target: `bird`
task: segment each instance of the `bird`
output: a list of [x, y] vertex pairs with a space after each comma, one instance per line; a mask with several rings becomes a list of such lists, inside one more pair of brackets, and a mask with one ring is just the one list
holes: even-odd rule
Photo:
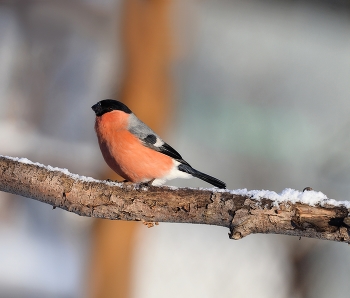
[[95, 129], [99, 145], [104, 159], [108, 166], [127, 181], [134, 183], [144, 183], [159, 186], [170, 180], [177, 178], [184, 178], [186, 179], [194, 177], [198, 178], [221, 189], [225, 189], [226, 185], [223, 181], [203, 173], [195, 169], [187, 162], [182, 157], [177, 151], [165, 142], [150, 128], [144, 123], [123, 103], [119, 101], [111, 99], [106, 99], [98, 102], [91, 107], [96, 116], [95, 121]]

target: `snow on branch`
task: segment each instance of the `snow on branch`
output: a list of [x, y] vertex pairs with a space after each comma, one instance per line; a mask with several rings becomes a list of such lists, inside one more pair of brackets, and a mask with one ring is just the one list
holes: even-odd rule
[[167, 187], [156, 187], [139, 184], [119, 183], [98, 180], [69, 173], [68, 169], [61, 169], [32, 162], [24, 158], [5, 157], [0, 155], [0, 190], [34, 199], [82, 216], [121, 220], [153, 222], [165, 222], [188, 223], [216, 225], [230, 228], [231, 239], [240, 239], [252, 233], [272, 233], [315, 238], [350, 243], [350, 202], [340, 202], [329, 199], [321, 192], [311, 191], [302, 192], [290, 189], [286, 189], [280, 194], [270, 191], [262, 191], [202, 189]]

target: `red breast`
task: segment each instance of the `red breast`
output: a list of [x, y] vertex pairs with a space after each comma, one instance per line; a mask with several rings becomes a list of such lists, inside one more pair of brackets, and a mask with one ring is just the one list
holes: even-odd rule
[[156, 178], [161, 178], [170, 172], [174, 164], [172, 158], [149, 148], [144, 146], [140, 140], [128, 131], [128, 120], [129, 114], [116, 110], [104, 114], [100, 117], [96, 117], [95, 128], [97, 135], [100, 148], [103, 156], [106, 162], [114, 171], [127, 180], [131, 182], [146, 182]]

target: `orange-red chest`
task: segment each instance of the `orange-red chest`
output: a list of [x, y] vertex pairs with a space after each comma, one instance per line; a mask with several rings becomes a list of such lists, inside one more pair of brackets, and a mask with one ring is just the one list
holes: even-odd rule
[[128, 126], [128, 114], [120, 111], [113, 111], [96, 118], [95, 127], [101, 151], [106, 163], [118, 174], [129, 181], [134, 182], [144, 182], [149, 181], [155, 178], [161, 178], [170, 172], [174, 164], [172, 158], [149, 148], [144, 146], [141, 141], [127, 130]]

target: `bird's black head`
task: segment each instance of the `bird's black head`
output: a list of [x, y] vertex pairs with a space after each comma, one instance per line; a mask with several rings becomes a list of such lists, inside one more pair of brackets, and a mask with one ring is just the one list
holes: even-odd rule
[[128, 114], [131, 114], [132, 112], [126, 105], [116, 100], [109, 99], [105, 99], [105, 100], [100, 101], [91, 107], [94, 112], [95, 112], [96, 116], [101, 116], [106, 113], [110, 112], [114, 110], [119, 110], [124, 112]]

